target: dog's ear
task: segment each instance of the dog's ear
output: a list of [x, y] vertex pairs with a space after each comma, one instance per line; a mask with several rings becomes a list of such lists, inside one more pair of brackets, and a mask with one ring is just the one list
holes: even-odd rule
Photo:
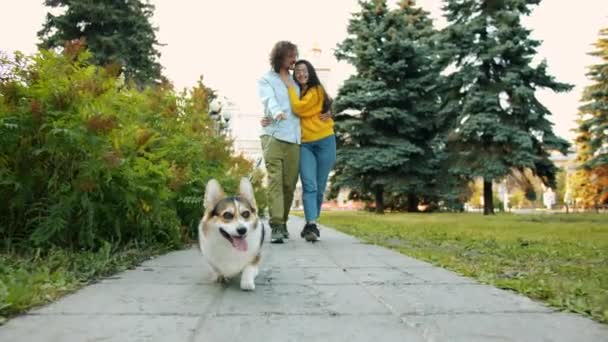
[[225, 197], [225, 195], [221, 186], [217, 180], [211, 179], [206, 186], [204, 204], [206, 214], [212, 211], [218, 202]]
[[248, 178], [244, 177], [243, 177], [240, 182], [239, 191], [239, 196], [247, 200], [256, 211], [257, 211], [257, 206], [254, 193], [253, 187], [251, 183]]

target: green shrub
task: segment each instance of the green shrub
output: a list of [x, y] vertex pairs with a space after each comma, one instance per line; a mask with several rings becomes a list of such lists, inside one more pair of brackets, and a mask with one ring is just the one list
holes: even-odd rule
[[[55, 246], [74, 248], [96, 249], [106, 242], [116, 245], [131, 243], [177, 246], [195, 234], [195, 228], [202, 213], [202, 199], [205, 183], [211, 178], [217, 178], [230, 192], [235, 189], [241, 176], [251, 175], [252, 165], [247, 159], [231, 154], [231, 142], [214, 131], [207, 109], [212, 92], [200, 82], [191, 90], [176, 95], [169, 83], [141, 90], [121, 82], [114, 66], [100, 67], [90, 64], [90, 53], [67, 47], [62, 55], [43, 50], [31, 58], [17, 54], [15, 59], [0, 59], [0, 241], [5, 241], [5, 247], [25, 244], [44, 248]], [[255, 184], [258, 188], [261, 180], [258, 176]]]

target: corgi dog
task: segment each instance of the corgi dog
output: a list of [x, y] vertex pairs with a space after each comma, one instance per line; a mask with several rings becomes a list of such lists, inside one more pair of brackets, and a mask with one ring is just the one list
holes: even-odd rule
[[258, 274], [261, 257], [261, 250], [265, 236], [263, 224], [259, 218], [252, 183], [246, 178], [241, 178], [238, 195], [234, 196], [226, 196], [220, 184], [214, 179], [210, 180], [206, 186], [204, 201], [205, 213], [198, 227], [199, 247], [204, 257], [216, 273], [218, 281], [224, 283], [234, 276], [241, 274], [240, 286], [242, 290], [251, 291], [255, 289], [255, 278]]

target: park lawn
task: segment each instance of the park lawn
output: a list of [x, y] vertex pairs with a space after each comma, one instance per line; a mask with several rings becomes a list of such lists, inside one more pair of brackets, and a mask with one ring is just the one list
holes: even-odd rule
[[481, 282], [516, 291], [535, 299], [544, 301], [555, 307], [587, 315], [600, 322], [608, 323], [608, 214], [511, 215], [505, 214], [487, 217], [477, 214], [393, 214], [377, 215], [365, 212], [324, 212], [320, 223], [361, 238], [366, 242], [389, 247], [403, 253], [474, 278]]
[[97, 252], [71, 251], [57, 249], [41, 254], [33, 250], [20, 254], [5, 252], [0, 252], [0, 325], [10, 317], [37, 306], [43, 305], [111, 274], [131, 268], [152, 256], [166, 252], [168, 248], [156, 246], [141, 248], [124, 248], [117, 249], [107, 244]]

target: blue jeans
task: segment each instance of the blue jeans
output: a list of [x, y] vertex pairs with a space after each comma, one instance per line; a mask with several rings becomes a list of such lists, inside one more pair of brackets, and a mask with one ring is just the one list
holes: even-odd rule
[[335, 135], [330, 136], [316, 141], [310, 142], [302, 143], [300, 149], [300, 165], [299, 169], [303, 192], [302, 198], [305, 216], [307, 222], [316, 221], [319, 217], [329, 174], [336, 160], [336, 144]]

